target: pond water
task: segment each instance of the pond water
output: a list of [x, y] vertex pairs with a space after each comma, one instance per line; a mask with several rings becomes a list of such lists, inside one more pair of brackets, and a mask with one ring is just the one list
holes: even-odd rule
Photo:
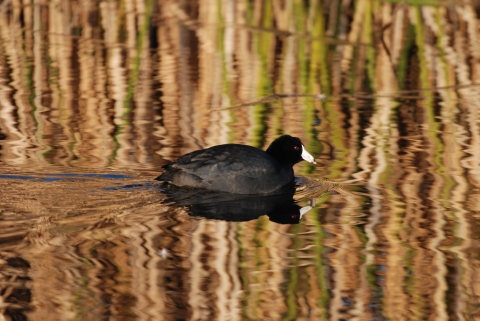
[[[0, 9], [0, 320], [478, 320], [480, 311], [480, 2], [462, 1], [278, 0], [252, 1], [217, 0], [33, 1], [3, 0]], [[318, 164], [303, 162], [294, 167], [300, 187], [295, 195], [282, 199], [261, 200], [260, 212], [235, 199], [221, 198], [228, 211], [219, 216], [171, 199], [161, 184], [154, 180], [165, 164], [190, 151], [226, 143], [241, 143], [264, 149], [281, 134], [297, 135]], [[200, 201], [212, 204], [221, 199], [202, 194]], [[296, 215], [294, 222], [278, 216], [282, 213]]]

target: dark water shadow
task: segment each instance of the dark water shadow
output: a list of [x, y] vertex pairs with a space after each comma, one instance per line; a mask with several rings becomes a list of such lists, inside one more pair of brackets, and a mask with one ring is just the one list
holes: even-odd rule
[[313, 203], [309, 206], [300, 206], [293, 198], [295, 192], [295, 188], [290, 188], [279, 193], [270, 195], [241, 195], [212, 191], [193, 189], [188, 189], [173, 187], [166, 187], [164, 191], [167, 195], [167, 202], [176, 207], [187, 207], [189, 215], [199, 217], [210, 219], [238, 222], [254, 220], [259, 218], [260, 216], [267, 215], [271, 221], [281, 224], [298, 224], [305, 213], [312, 209]]

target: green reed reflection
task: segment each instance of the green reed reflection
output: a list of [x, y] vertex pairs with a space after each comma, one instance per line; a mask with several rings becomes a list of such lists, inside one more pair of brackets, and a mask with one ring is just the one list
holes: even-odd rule
[[[273, 85], [271, 77], [271, 65], [272, 61], [271, 54], [274, 43], [274, 35], [267, 33], [256, 33], [254, 36], [254, 42], [257, 53], [259, 57], [260, 66], [258, 83], [257, 94], [260, 97], [265, 96], [273, 91]], [[267, 104], [259, 104], [254, 106], [253, 111], [255, 127], [253, 129], [252, 144], [250, 145], [261, 148], [265, 143], [265, 134], [267, 130], [267, 127], [265, 123], [267, 114], [269, 107]], [[271, 28], [273, 20], [272, 18], [273, 12], [272, 4], [270, 0], [267, 0], [262, 8], [262, 14], [261, 27], [267, 28]]]
[[126, 91], [126, 96], [123, 103], [124, 107], [124, 112], [121, 118], [127, 124], [129, 123], [128, 116], [131, 112], [131, 104], [134, 97], [134, 93], [135, 87], [137, 83], [140, 66], [140, 58], [142, 54], [148, 49], [148, 39], [150, 28], [150, 23], [154, 1], [155, 0], [146, 0], [145, 5], [145, 11], [142, 16], [142, 21], [140, 29], [139, 28], [136, 44], [136, 49], [128, 79], [128, 83]]

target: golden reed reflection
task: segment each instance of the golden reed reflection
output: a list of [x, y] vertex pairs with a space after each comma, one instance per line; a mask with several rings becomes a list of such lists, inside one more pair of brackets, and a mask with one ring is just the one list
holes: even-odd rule
[[[141, 177], [144, 188], [162, 165], [188, 151], [233, 141], [263, 148], [283, 132], [300, 137], [320, 165], [299, 164], [296, 172], [310, 177], [364, 184], [364, 193], [346, 193], [322, 202], [297, 225], [278, 225], [265, 217], [249, 222], [227, 222], [190, 218], [184, 209], [174, 209], [165, 204], [159, 191], [147, 188], [137, 192], [104, 190], [107, 180], [49, 182], [0, 179], [0, 287], [0, 313], [7, 321], [22, 317], [34, 320], [133, 320], [270, 320], [479, 319], [478, 244], [480, 173], [480, 4], [476, 1], [449, 2], [420, 0], [397, 4], [392, 1], [307, 1], [279, 0], [263, 1], [197, 0], [53, 1], [33, 2], [14, 0], [0, 2], [0, 174], [114, 171], [138, 173], [136, 179], [125, 179], [122, 183], [134, 185]], [[250, 103], [277, 93], [281, 98]], [[326, 100], [315, 99], [320, 92], [329, 96]]]

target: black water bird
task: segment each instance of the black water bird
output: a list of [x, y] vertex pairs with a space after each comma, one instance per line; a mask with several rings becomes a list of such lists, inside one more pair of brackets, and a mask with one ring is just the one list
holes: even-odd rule
[[307, 152], [299, 138], [283, 135], [272, 142], [266, 151], [251, 146], [235, 144], [226, 144], [192, 152], [180, 157], [175, 161], [164, 166], [164, 172], [155, 179], [180, 187], [188, 187], [239, 194], [271, 194], [294, 186], [294, 175], [293, 166], [303, 160], [316, 164], [312, 155]]

